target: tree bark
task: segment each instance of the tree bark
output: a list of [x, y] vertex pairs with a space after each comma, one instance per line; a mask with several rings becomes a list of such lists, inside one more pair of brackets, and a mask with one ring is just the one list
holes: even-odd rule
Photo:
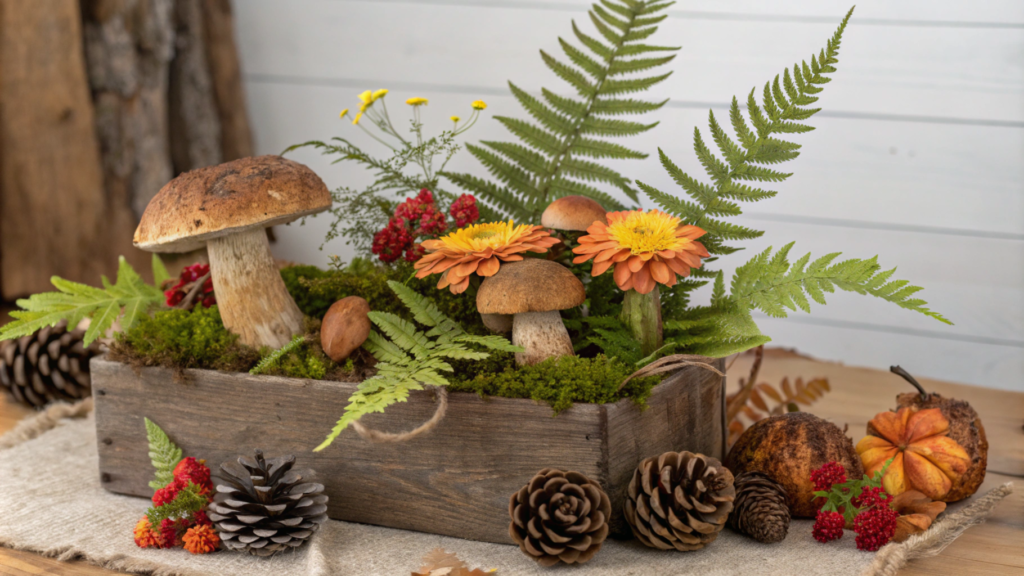
[[175, 174], [202, 167], [218, 164], [222, 162], [220, 121], [213, 92], [213, 84], [207, 59], [204, 39], [203, 12], [200, 0], [175, 0], [174, 12], [176, 32], [175, 39], [176, 54], [171, 66], [169, 99], [171, 128], [170, 133], [171, 154]]
[[0, 157], [0, 275], [3, 279], [1, 294], [7, 299], [52, 289], [49, 279], [54, 275], [95, 285], [101, 273], [114, 273], [119, 253], [138, 263], [146, 257], [130, 245], [135, 224], [130, 209], [105, 193], [93, 108], [85, 72], [80, 9], [77, 0], [50, 0], [46, 2], [0, 2]]
[[221, 151], [224, 162], [253, 155], [253, 143], [246, 105], [240, 65], [235, 39], [234, 22], [230, 0], [206, 0], [202, 3], [205, 50], [213, 87], [213, 91], [221, 125]]

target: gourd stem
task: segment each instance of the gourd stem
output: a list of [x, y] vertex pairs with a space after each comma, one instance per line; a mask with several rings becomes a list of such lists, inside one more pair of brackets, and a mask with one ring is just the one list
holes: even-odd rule
[[929, 397], [929, 393], [926, 392], [921, 384], [916, 379], [900, 366], [897, 365], [889, 367], [891, 372], [900, 376], [916, 388], [921, 393], [922, 400], [927, 401]]

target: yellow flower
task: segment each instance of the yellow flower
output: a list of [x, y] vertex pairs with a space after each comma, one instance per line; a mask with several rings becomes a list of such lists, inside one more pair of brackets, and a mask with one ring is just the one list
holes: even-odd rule
[[428, 99], [420, 97], [414, 97], [406, 100], [406, 104], [413, 106], [427, 105]]
[[361, 101], [364, 108], [373, 102], [374, 98], [373, 99], [373, 94], [370, 90], [366, 90], [358, 96]]
[[460, 121], [462, 119], [458, 116], [451, 116], [450, 119], [454, 122], [456, 123]]
[[372, 93], [372, 100], [370, 101], [375, 101], [380, 98], [384, 97], [388, 92], [388, 90], [386, 89], [380, 89]]
[[689, 275], [691, 268], [701, 268], [701, 257], [708, 257], [709, 253], [697, 239], [705, 234], [704, 230], [692, 225], [682, 225], [680, 219], [658, 210], [636, 210], [607, 213], [607, 224], [596, 222], [587, 229], [588, 235], [582, 237], [573, 252], [578, 255], [573, 261], [576, 265], [594, 258], [591, 274], [597, 276], [614, 266], [614, 280], [621, 290], [635, 289], [640, 294], [649, 294], [658, 283], [673, 287], [677, 281], [677, 275], [685, 277]]
[[355, 118], [352, 123], [355, 125], [359, 123], [360, 120], [363, 115], [363, 111], [360, 111], [355, 117]]
[[509, 262], [522, 260], [521, 252], [543, 253], [560, 241], [540, 226], [528, 225], [516, 225], [510, 221], [478, 224], [459, 229], [437, 240], [426, 240], [420, 245], [429, 252], [414, 264], [419, 279], [438, 272], [442, 275], [437, 287], [441, 289], [448, 287], [453, 294], [463, 293], [469, 286], [470, 276], [474, 274], [485, 277], [494, 275], [498, 271], [501, 262]]
[[480, 100], [476, 100], [471, 103], [472, 108], [476, 110], [483, 110], [487, 108], [487, 104], [484, 101]]
[[344, 118], [347, 114], [349, 110], [350, 109], [346, 108], [341, 111], [339, 115], [339, 118]]

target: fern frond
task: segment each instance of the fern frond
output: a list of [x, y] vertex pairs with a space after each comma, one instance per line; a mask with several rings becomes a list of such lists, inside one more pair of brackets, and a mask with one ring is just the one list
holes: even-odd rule
[[574, 96], [560, 95], [545, 88], [541, 90], [543, 99], [532, 96], [515, 84], [509, 83], [510, 91], [530, 117], [531, 121], [501, 116], [496, 117], [521, 143], [482, 142], [480, 146], [466, 146], [473, 156], [487, 169], [494, 181], [490, 182], [465, 174], [442, 174], [454, 183], [472, 193], [498, 216], [537, 224], [541, 213], [554, 199], [571, 194], [591, 197], [610, 210], [620, 210], [626, 207], [600, 187], [607, 186], [622, 193], [633, 203], [639, 204], [638, 194], [631, 181], [618, 172], [583, 159], [643, 159], [646, 154], [606, 140], [607, 138], [633, 136], [650, 130], [658, 124], [624, 120], [614, 117], [628, 114], [637, 115], [660, 109], [668, 101], [648, 102], [619, 96], [643, 91], [667, 78], [670, 73], [642, 76], [673, 61], [675, 54], [645, 56], [641, 54], [672, 52], [679, 48], [648, 45], [642, 42], [657, 30], [657, 24], [666, 16], [660, 13], [672, 3], [632, 0], [604, 0], [592, 7], [589, 16], [597, 35], [586, 34], [573, 22], [573, 34], [579, 45], [559, 37], [564, 59], [541, 50], [540, 55], [548, 68], [573, 89]]
[[168, 519], [175, 520], [189, 517], [194, 513], [204, 508], [209, 502], [209, 496], [201, 493], [201, 488], [189, 481], [187, 485], [179, 491], [172, 501], [160, 506], [151, 507], [147, 509], [146, 516], [152, 528], [158, 531], [163, 520]]
[[144, 418], [149, 448], [149, 456], [153, 465], [156, 470], [153, 481], [149, 481], [149, 486], [155, 490], [161, 489], [173, 480], [173, 470], [182, 459], [182, 450], [174, 444], [162, 429], [148, 418]]
[[[65, 319], [72, 328], [85, 318], [93, 318], [84, 336], [84, 344], [88, 345], [107, 331], [120, 316], [122, 330], [127, 330], [145, 313], [164, 302], [164, 293], [156, 286], [146, 284], [126, 260], [120, 257], [116, 283], [111, 284], [105, 277], [101, 277], [102, 289], [62, 279], [54, 275], [50, 280], [59, 291], [36, 294], [16, 302], [21, 310], [9, 312], [14, 321], [0, 327], [0, 341], [31, 334], [42, 328], [55, 325]], [[167, 272], [159, 258], [154, 257], [154, 277], [166, 279]]]
[[262, 358], [248, 373], [255, 375], [264, 374], [278, 365], [282, 359], [290, 353], [299, 349], [304, 343], [306, 339], [304, 335], [295, 335], [290, 342], [278, 349], [271, 352]]
[[793, 242], [774, 253], [770, 247], [736, 270], [731, 285], [731, 299], [744, 308], [761, 310], [769, 316], [782, 318], [787, 316], [787, 310], [810, 312], [810, 299], [819, 304], [825, 304], [825, 294], [840, 290], [875, 296], [909, 310], [915, 311], [945, 323], [952, 324], [948, 319], [926, 307], [926, 301], [911, 297], [922, 289], [904, 280], [890, 280], [895, 270], [882, 271], [876, 257], [868, 259], [851, 259], [835, 262], [840, 253], [828, 254], [811, 262], [809, 253], [790, 265], [788, 255]]

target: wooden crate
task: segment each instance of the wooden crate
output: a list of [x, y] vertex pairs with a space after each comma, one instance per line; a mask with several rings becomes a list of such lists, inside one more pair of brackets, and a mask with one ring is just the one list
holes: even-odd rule
[[[170, 370], [159, 368], [136, 369], [98, 357], [91, 365], [102, 486], [113, 492], [150, 498], [152, 469], [148, 457], [143, 416], [155, 421], [190, 456], [205, 458], [216, 474], [219, 464], [260, 447], [267, 455], [294, 454], [300, 467], [313, 467], [327, 488], [330, 518], [499, 543], [508, 543], [508, 499], [543, 467], [576, 470], [600, 482], [612, 498], [612, 532], [629, 532], [621, 513], [626, 486], [641, 459], [672, 450], [689, 450], [722, 458], [725, 438], [724, 378], [692, 366], [673, 374], [655, 388], [643, 412], [629, 400], [604, 405], [578, 404], [554, 417], [551, 407], [525, 399], [483, 398], [471, 393], [450, 393], [448, 414], [433, 432], [401, 444], [370, 444], [348, 429], [322, 453], [312, 452], [339, 417], [355, 384], [197, 370], [187, 371], [185, 380], [176, 381]], [[406, 431], [427, 420], [436, 408], [431, 392], [413, 392], [408, 402], [389, 407], [386, 413], [366, 417], [366, 425], [388, 431]]]

